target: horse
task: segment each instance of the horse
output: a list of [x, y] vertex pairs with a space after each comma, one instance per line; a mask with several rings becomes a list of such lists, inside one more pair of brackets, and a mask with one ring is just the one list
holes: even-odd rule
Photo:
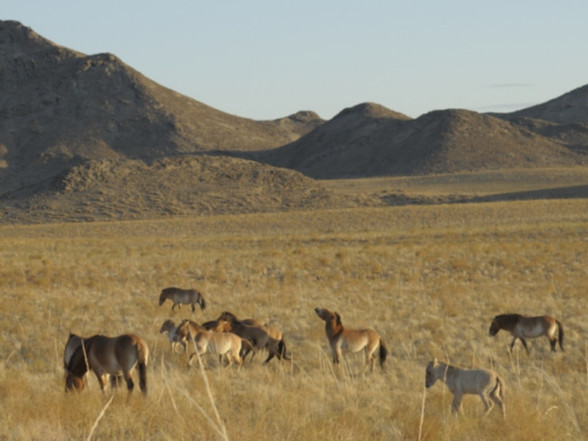
[[286, 343], [282, 332], [274, 326], [268, 323], [263, 323], [256, 319], [251, 318], [239, 320], [235, 315], [230, 312], [226, 311], [219, 316], [218, 322], [223, 319], [227, 319], [234, 322], [238, 321], [244, 325], [255, 327], [262, 329], [267, 332], [271, 344], [274, 344], [274, 348], [271, 352], [278, 356], [279, 359], [290, 360], [287, 354]]
[[203, 311], [206, 307], [206, 303], [201, 293], [194, 289], [185, 289], [173, 287], [163, 288], [160, 294], [159, 301], [160, 307], [168, 298], [173, 302], [172, 311], [177, 306], [181, 308], [181, 304], [190, 304], [193, 312], [195, 311], [195, 304], [198, 304]]
[[179, 340], [178, 335], [178, 330], [179, 326], [175, 326], [175, 323], [170, 319], [164, 321], [160, 329], [160, 333], [167, 332], [170, 345], [171, 352], [175, 352], [175, 348], [176, 344], [181, 344], [185, 353], [186, 347], [185, 341]]
[[366, 366], [370, 364], [370, 370], [373, 370], [374, 359], [376, 350], [379, 348], [380, 367], [383, 368], [388, 352], [386, 347], [381, 337], [375, 330], [371, 329], [352, 330], [344, 328], [342, 324], [340, 315], [336, 312], [332, 312], [326, 309], [316, 307], [315, 311], [318, 316], [326, 322], [325, 331], [333, 356], [333, 362], [336, 364], [340, 363], [343, 351], [353, 353], [359, 352], [363, 349], [365, 353]]
[[513, 337], [510, 347], [511, 353], [517, 338], [521, 341], [528, 355], [530, 351], [527, 345], [526, 338], [536, 338], [545, 335], [549, 340], [552, 352], [556, 352], [556, 345], [558, 341], [562, 351], [564, 350], [563, 345], [564, 333], [563, 328], [560, 322], [551, 316], [545, 316], [527, 317], [517, 314], [502, 314], [494, 317], [489, 329], [489, 335], [494, 336], [502, 329], [510, 332]]
[[[184, 319], [177, 328], [176, 335], [177, 341], [181, 343], [185, 351], [186, 343], [192, 340], [196, 342], [198, 335], [210, 332], [224, 334], [225, 332], [224, 326], [217, 321], [210, 321], [200, 325], [192, 320]], [[242, 341], [240, 345], [240, 350], [239, 354], [241, 359], [244, 361], [248, 354], [253, 351], [254, 354], [254, 349], [250, 342], [239, 337]], [[222, 358], [222, 355], [226, 353], [226, 351], [219, 355], [219, 362]], [[193, 353], [189, 358], [190, 362], [194, 355]]]
[[278, 359], [282, 359], [282, 354], [279, 349], [280, 345], [279, 342], [270, 337], [267, 332], [262, 328], [245, 324], [239, 320], [231, 313], [223, 311], [217, 320], [221, 329], [225, 332], [232, 332], [249, 341], [254, 349], [267, 349], [268, 356], [264, 363], [268, 363], [275, 355]]
[[480, 369], [463, 369], [447, 364], [438, 362], [436, 358], [429, 363], [426, 369], [426, 377], [425, 382], [426, 388], [432, 387], [438, 379], [444, 381], [453, 395], [453, 399], [451, 408], [453, 413], [459, 412], [463, 395], [466, 394], [477, 394], [481, 399], [484, 405], [485, 415], [486, 417], [496, 403], [502, 412], [503, 417], [505, 417], [504, 392], [505, 389], [504, 382], [498, 374], [494, 370]]
[[207, 352], [218, 355], [220, 362], [224, 354], [228, 361], [227, 367], [231, 366], [235, 361], [239, 368], [242, 366], [243, 360], [241, 353], [243, 346], [248, 345], [252, 350], [250, 343], [246, 340], [233, 333], [227, 332], [220, 332], [208, 331], [203, 329], [198, 331], [193, 339], [196, 346], [196, 351], [190, 355], [188, 365], [190, 365], [194, 357], [202, 355]]
[[[131, 375], [134, 369], [138, 367], [140, 387], [143, 394], [147, 393], [146, 367], [148, 362], [149, 352], [146, 342], [141, 338], [133, 334], [126, 334], [111, 338], [101, 335], [96, 335], [88, 338], [84, 338], [71, 334], [66, 346], [65, 355], [70, 356], [65, 368], [66, 372], [66, 391], [73, 390], [81, 391], [84, 386], [83, 377], [89, 369], [94, 372], [99, 382], [101, 390], [104, 392], [106, 376], [110, 375], [111, 379], [122, 375], [126, 382], [129, 393], [133, 391], [134, 385]], [[79, 344], [70, 355], [69, 350], [76, 345], [76, 340]]]

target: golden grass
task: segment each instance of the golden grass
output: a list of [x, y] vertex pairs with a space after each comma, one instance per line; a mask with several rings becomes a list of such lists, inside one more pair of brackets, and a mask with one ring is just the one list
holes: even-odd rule
[[[284, 440], [405, 440], [470, 440], [503, 439], [508, 440], [585, 439], [588, 432], [588, 347], [585, 338], [588, 328], [588, 200], [571, 200], [342, 210], [128, 222], [0, 227], [0, 331], [0, 439], [23, 440], [92, 439], [96, 440], [181, 439]], [[170, 353], [167, 336], [157, 334], [163, 320], [190, 317], [188, 307], [172, 314], [170, 304], [156, 305], [160, 289], [169, 285], [199, 287], [206, 293], [208, 309], [190, 316], [198, 322], [213, 318], [224, 310], [273, 322], [284, 331], [294, 361], [261, 365], [262, 355], [239, 370], [221, 368], [214, 357], [204, 357], [205, 371], [186, 367], [186, 356]], [[126, 392], [101, 395], [96, 379], [88, 375], [86, 389], [80, 394], [64, 394], [62, 352], [69, 330], [83, 335], [135, 332], [144, 337], [150, 346], [149, 395], [144, 400], [137, 391], [127, 403]], [[481, 420], [482, 406], [477, 397], [466, 397], [462, 416], [450, 416], [450, 394], [441, 383], [426, 392], [423, 410], [424, 367], [434, 356], [467, 367], [495, 367], [506, 380], [507, 419], [503, 423], [498, 411]], [[341, 368], [332, 367], [322, 323], [312, 311], [317, 305], [337, 310], [348, 327], [373, 326], [383, 335], [391, 355], [384, 372], [363, 373], [362, 356], [350, 356]], [[563, 322], [566, 333], [566, 353], [551, 354], [546, 339], [532, 341], [530, 358], [517, 346], [512, 356], [505, 350], [511, 338], [501, 332], [493, 339], [486, 334], [492, 316], [505, 311], [554, 315]]]

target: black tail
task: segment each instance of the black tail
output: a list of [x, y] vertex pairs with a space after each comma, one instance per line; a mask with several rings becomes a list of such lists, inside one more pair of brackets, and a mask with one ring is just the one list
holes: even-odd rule
[[147, 393], [147, 384], [146, 367], [146, 363], [142, 362], [138, 362], [138, 366], [140, 381], [140, 388], [144, 395], [145, 394]]
[[278, 352], [280, 355], [282, 359], [286, 360], [290, 360], [290, 359], [287, 354], [286, 344], [284, 340], [283, 339], [278, 342]]
[[206, 307], [206, 303], [204, 298], [200, 293], [199, 295], [199, 300], [198, 302], [201, 308], [201, 310], [204, 310]]
[[382, 368], [384, 367], [384, 363], [387, 357], [388, 353], [388, 351], [382, 339], [380, 339], [380, 367]]
[[562, 351], [564, 351], [563, 345], [564, 335], [564, 331], [562, 326], [560, 322], [556, 320], [556, 322], [558, 326], [558, 337], [559, 345]]

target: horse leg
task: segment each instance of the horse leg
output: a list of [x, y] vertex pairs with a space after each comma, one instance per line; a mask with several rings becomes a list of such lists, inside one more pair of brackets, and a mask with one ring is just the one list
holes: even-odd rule
[[505, 417], [505, 408], [504, 403], [500, 398], [498, 395], [498, 389], [496, 389], [491, 392], [490, 397], [493, 402], [498, 406], [501, 411], [503, 418]]
[[454, 414], [458, 412], [460, 408], [461, 405], [462, 395], [461, 393], [458, 393], [454, 394], [451, 407], [452, 411]]
[[551, 351], [554, 352], [556, 352], [556, 348], [557, 340], [555, 337], [548, 336], [551, 347]]
[[367, 346], [365, 352], [366, 358], [365, 363], [366, 367], [367, 367], [369, 363], [370, 371], [373, 371], [374, 362], [373, 351], [370, 351], [368, 347]]
[[528, 356], [530, 353], [530, 351], [527, 345], [527, 343], [525, 339], [524, 338], [520, 338], [521, 341], [523, 345], [526, 350]]
[[513, 337], [513, 339], [510, 345], [510, 352], [512, 353], [514, 346], [518, 337]]
[[193, 314], [195, 311], [195, 304], [193, 303], [191, 303], [191, 308]]
[[105, 392], [105, 385], [106, 381], [104, 377], [104, 374], [100, 372], [94, 371], [97, 378], [102, 392]]
[[129, 393], [134, 389], [134, 383], [129, 372], [125, 370], [124, 372], [123, 370], [123, 376], [127, 384], [127, 388]]
[[484, 417], [486, 417], [491, 411], [494, 405], [494, 402], [486, 397], [486, 391], [484, 391], [480, 393], [479, 394], [484, 406]]

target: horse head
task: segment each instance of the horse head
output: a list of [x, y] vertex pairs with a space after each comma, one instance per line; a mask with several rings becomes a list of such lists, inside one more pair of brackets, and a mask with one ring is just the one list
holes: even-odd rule
[[429, 388], [434, 385], [438, 378], [436, 374], [436, 369], [439, 365], [436, 357], [435, 359], [428, 364], [426, 370], [426, 375], [425, 384], [427, 388]]

